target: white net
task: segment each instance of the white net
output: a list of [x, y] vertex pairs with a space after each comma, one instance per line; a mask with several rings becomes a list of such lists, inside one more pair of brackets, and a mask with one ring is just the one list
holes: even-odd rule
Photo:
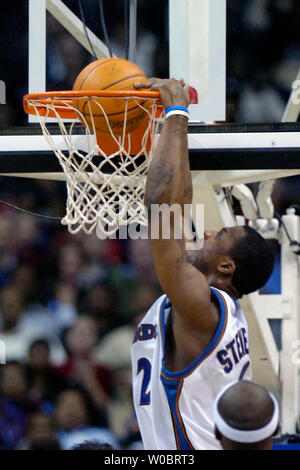
[[[146, 102], [139, 97], [113, 98], [122, 100], [122, 116], [121, 127], [114, 131], [115, 122], [110, 120], [105, 111], [105, 100], [110, 98], [85, 97], [87, 105], [84, 114], [73, 106], [73, 101], [56, 97], [46, 102], [36, 99], [29, 99], [28, 103], [34, 110], [43, 131], [44, 136], [55, 153], [65, 174], [67, 189], [66, 214], [61, 222], [68, 227], [69, 232], [73, 234], [81, 230], [88, 234], [95, 231], [108, 236], [114, 234], [121, 226], [135, 223], [143, 225], [147, 225], [144, 203], [144, 195], [147, 172], [153, 151], [158, 126], [164, 115], [158, 99], [147, 100], [147, 105], [142, 105]], [[141, 108], [144, 114], [143, 121], [143, 131], [138, 138], [134, 132], [127, 133], [127, 126], [130, 116], [131, 110], [137, 107]], [[53, 126], [48, 116], [55, 116], [63, 139], [61, 149], [57, 144], [57, 139], [54, 139]], [[60, 114], [61, 109], [75, 111], [77, 119], [71, 123], [63, 120]], [[99, 134], [96, 128], [99, 115], [106, 128], [106, 134]], [[78, 128], [84, 136], [85, 146], [78, 146]]]

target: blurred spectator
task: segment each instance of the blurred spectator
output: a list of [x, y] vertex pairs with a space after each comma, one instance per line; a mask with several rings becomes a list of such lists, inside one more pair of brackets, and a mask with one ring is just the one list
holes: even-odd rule
[[37, 404], [29, 400], [28, 395], [28, 383], [27, 383], [24, 370], [20, 364], [16, 362], [8, 362], [6, 365], [1, 367], [0, 372], [0, 447], [3, 449], [13, 449], [25, 432], [31, 415], [34, 411], [38, 410]]
[[108, 366], [112, 369], [117, 369], [126, 367], [130, 367], [131, 363], [130, 356], [130, 350], [133, 340], [137, 324], [139, 323], [139, 318], [143, 316], [159, 296], [160, 294], [160, 290], [156, 284], [149, 283], [141, 281], [135, 285], [131, 292], [131, 296], [128, 296], [127, 302], [128, 304], [126, 309], [129, 312], [127, 316], [127, 322], [125, 325], [115, 328], [103, 336], [93, 353], [93, 358], [98, 362]]
[[281, 215], [285, 214], [287, 208], [296, 204], [300, 204], [300, 175], [287, 178], [283, 178], [277, 179], [275, 185], [274, 190], [272, 194], [272, 200], [278, 213]]
[[103, 410], [105, 406], [108, 402], [112, 392], [112, 379], [110, 369], [94, 362], [92, 358], [92, 353], [98, 341], [98, 336], [97, 325], [92, 317], [85, 315], [81, 315], [76, 321], [66, 334], [65, 339], [66, 348], [68, 353], [68, 358], [66, 362], [58, 368], [59, 373], [73, 385], [78, 385], [85, 390], [94, 404], [99, 410]]
[[36, 270], [31, 266], [27, 264], [20, 264], [13, 273], [12, 282], [23, 295], [25, 307], [24, 312], [21, 319], [22, 327], [32, 331], [39, 330], [41, 336], [44, 336], [53, 342], [57, 343], [57, 348], [60, 349], [60, 359], [57, 359], [59, 362], [63, 360], [64, 356], [57, 337], [65, 327], [71, 325], [71, 320], [65, 319], [63, 315], [59, 318], [42, 304], [42, 300], [43, 294]]
[[77, 317], [77, 304], [76, 304], [78, 292], [75, 286], [71, 284], [63, 282], [58, 282], [54, 287], [54, 295], [48, 303], [47, 305], [48, 309], [52, 314], [53, 319], [55, 324], [55, 332], [60, 336], [64, 329], [69, 327], [73, 324]]
[[8, 285], [0, 292], [0, 305], [1, 321], [0, 340], [4, 341], [6, 348], [6, 354], [7, 360], [23, 360], [26, 356], [28, 347], [33, 338], [33, 335], [27, 331], [26, 332], [22, 329], [20, 321], [21, 317], [24, 312], [24, 299], [22, 293], [17, 288], [12, 285]]
[[66, 31], [62, 25], [50, 14], [47, 19], [47, 67], [48, 89], [58, 90], [59, 89], [72, 89], [74, 81], [79, 73], [88, 63], [90, 59], [89, 53], [81, 46], [79, 42], [74, 39], [70, 33]]
[[95, 360], [110, 367], [113, 371], [113, 400], [109, 408], [109, 416], [111, 427], [119, 439], [123, 441], [129, 449], [131, 445], [141, 449], [141, 440], [136, 419], [133, 415], [132, 397], [130, 348], [132, 344], [136, 327], [144, 313], [148, 310], [161, 293], [156, 284], [151, 284], [144, 282], [136, 283], [128, 300], [128, 309], [131, 313], [131, 321], [125, 325], [114, 329], [106, 334], [101, 340], [94, 352], [93, 356]]
[[7, 360], [15, 360], [24, 361], [26, 357], [30, 345], [33, 340], [43, 335], [50, 340], [51, 354], [52, 360], [58, 364], [62, 362], [65, 356], [64, 350], [58, 338], [48, 331], [49, 325], [46, 317], [46, 328], [43, 323], [43, 314], [38, 315], [33, 312], [29, 312], [25, 313], [24, 297], [21, 291], [12, 284], [8, 284], [0, 293], [0, 318], [1, 322], [0, 335], [0, 340], [4, 341], [6, 348], [6, 354]]
[[168, 43], [165, 39], [164, 42], [158, 44], [154, 52], [153, 59], [154, 76], [164, 78], [169, 78], [169, 45]]
[[12, 282], [15, 286], [22, 294], [24, 299], [24, 303], [29, 309], [34, 308], [35, 304], [40, 301], [39, 282], [36, 270], [34, 267], [29, 264], [21, 263], [16, 268], [11, 278]]
[[[137, 46], [135, 63], [144, 71], [145, 75], [149, 77], [153, 76], [153, 61], [154, 53], [157, 47], [158, 39], [151, 31], [147, 30], [141, 22], [138, 22], [137, 27]], [[125, 43], [125, 37], [126, 37], [123, 18], [119, 18], [113, 22], [113, 28], [111, 36], [111, 45], [113, 52], [117, 57], [126, 58]]]
[[112, 446], [111, 445], [106, 443], [102, 443], [96, 440], [92, 440], [94, 441], [85, 441], [82, 443], [77, 444], [73, 446], [70, 450], [114, 450]]
[[14, 240], [15, 236], [14, 231], [14, 217], [12, 212], [1, 212], [0, 217], [0, 287], [7, 283], [12, 273], [16, 267], [18, 260], [16, 251], [14, 248]]
[[0, 109], [0, 127], [5, 128], [12, 126], [16, 120], [16, 114], [17, 116], [16, 110], [12, 105], [6, 104], [1, 104]]
[[98, 330], [102, 334], [108, 330], [111, 320], [114, 315], [115, 297], [114, 299], [113, 291], [108, 283], [97, 283], [87, 291], [82, 300], [81, 305], [81, 310], [88, 313], [94, 320], [96, 322]]
[[161, 288], [157, 282], [147, 282], [143, 279], [136, 283], [132, 296], [129, 302], [129, 307], [132, 314], [135, 318], [135, 326], [141, 321], [135, 317], [138, 316], [143, 316], [152, 305], [155, 301], [162, 293]]
[[257, 70], [256, 75], [252, 80], [250, 84], [245, 84], [242, 88], [238, 114], [236, 119], [240, 122], [255, 122], [253, 123], [262, 122], [280, 122], [282, 118], [285, 108], [285, 102], [279, 92], [273, 84], [270, 76], [265, 71]]
[[125, 450], [142, 450], [144, 449], [142, 440], [137, 420], [136, 420], [135, 416], [133, 416], [127, 427], [127, 433], [125, 437], [122, 441], [122, 448]]
[[153, 262], [150, 241], [146, 239], [140, 239], [136, 240], [129, 240], [128, 243], [129, 258], [132, 265], [134, 275], [137, 279], [141, 279], [146, 282], [154, 282], [157, 280]]
[[95, 362], [105, 365], [112, 369], [116, 369], [129, 366], [130, 364], [130, 347], [133, 341], [134, 334], [136, 329], [134, 324], [130, 323], [114, 329], [102, 337], [94, 351], [92, 356]]
[[59, 430], [58, 435], [61, 447], [66, 450], [70, 449], [75, 445], [87, 440], [91, 440], [95, 439], [109, 444], [115, 448], [119, 447], [113, 434], [105, 427], [96, 427], [91, 425], [91, 418], [89, 415], [88, 407], [83, 393], [78, 390], [68, 390], [61, 393], [58, 397], [55, 416]]
[[56, 431], [53, 418], [46, 414], [40, 412], [36, 412], [31, 415], [26, 433], [23, 439], [21, 439], [17, 446], [17, 450], [60, 450], [61, 448], [57, 438]]
[[28, 362], [26, 366], [26, 372], [29, 390], [29, 396], [36, 401], [42, 401], [47, 403], [48, 409], [52, 411], [52, 407], [59, 393], [66, 388], [68, 384], [66, 380], [58, 374], [51, 364], [49, 355], [50, 349], [48, 342], [43, 339], [36, 339], [30, 346], [28, 357]]
[[114, 370], [114, 391], [113, 400], [109, 409], [109, 416], [111, 429], [117, 437], [122, 446], [129, 447], [132, 442], [141, 442], [141, 438], [137, 421], [134, 412], [132, 401], [132, 374], [131, 367], [124, 367]]
[[63, 245], [58, 255], [58, 276], [60, 281], [66, 283], [77, 285], [78, 281], [79, 272], [83, 262], [82, 255], [82, 251], [79, 245], [72, 242]]

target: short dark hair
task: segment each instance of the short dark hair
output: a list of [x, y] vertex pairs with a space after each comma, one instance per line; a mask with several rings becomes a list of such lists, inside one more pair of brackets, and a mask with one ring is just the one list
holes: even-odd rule
[[49, 353], [50, 351], [50, 347], [49, 343], [46, 339], [42, 338], [37, 338], [39, 339], [35, 339], [30, 345], [29, 349], [30, 353], [35, 347], [39, 347], [41, 346], [46, 348]]
[[114, 450], [114, 449], [110, 444], [106, 443], [102, 443], [98, 441], [94, 440], [95, 441], [87, 441], [87, 440], [83, 442], [78, 444], [73, 445], [70, 450]]
[[274, 264], [274, 256], [270, 247], [263, 237], [255, 230], [248, 226], [244, 226], [246, 236], [242, 237], [234, 244], [229, 253], [236, 265], [236, 269], [232, 281], [233, 286], [236, 288], [240, 296], [253, 292], [261, 288], [268, 280], [273, 270]]

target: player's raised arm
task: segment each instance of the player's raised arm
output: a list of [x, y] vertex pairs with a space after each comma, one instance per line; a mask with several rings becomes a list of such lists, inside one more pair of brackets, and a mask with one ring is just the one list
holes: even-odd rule
[[[154, 262], [157, 274], [162, 287], [176, 309], [186, 327], [195, 328], [199, 331], [210, 332], [214, 330], [218, 321], [218, 313], [211, 301], [211, 293], [209, 285], [204, 275], [190, 263], [185, 247], [185, 238], [175, 239], [174, 234], [182, 221], [175, 217], [170, 217], [170, 239], [164, 239], [162, 235], [162, 220], [160, 220], [160, 230], [158, 239], [151, 239]], [[165, 204], [169, 206], [178, 205], [184, 214], [184, 204], [192, 204], [192, 185], [188, 153], [187, 133], [188, 127], [188, 119], [183, 110], [182, 114], [172, 114], [166, 118], [150, 167], [147, 180], [145, 196], [145, 204], [148, 210], [149, 225], [153, 216], [152, 206]], [[178, 81], [174, 79], [164, 80], [154, 78], [139, 86], [159, 90], [164, 108], [176, 107], [181, 111], [189, 105], [189, 91], [182, 81]]]

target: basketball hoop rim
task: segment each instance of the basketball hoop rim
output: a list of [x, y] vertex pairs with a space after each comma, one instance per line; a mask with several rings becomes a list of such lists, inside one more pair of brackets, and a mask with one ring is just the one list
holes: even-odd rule
[[157, 100], [161, 97], [159, 91], [140, 90], [70, 90], [68, 91], [57, 91], [34, 93], [26, 94], [23, 98], [23, 108], [26, 113], [36, 115], [36, 107], [30, 102], [35, 102], [39, 109], [39, 114], [46, 115], [49, 107], [55, 108], [60, 117], [67, 119], [76, 119], [77, 115], [74, 109], [72, 109], [74, 99], [86, 97], [91, 98], [93, 97], [98, 98], [140, 98]]
[[[136, 223], [144, 225], [147, 223], [143, 203], [147, 173], [156, 142], [155, 137], [161, 122], [164, 118], [164, 110], [160, 97], [160, 92], [144, 90], [87, 90], [53, 91], [27, 94], [23, 98], [23, 105], [26, 113], [36, 115], [47, 145], [57, 157], [65, 177], [67, 192], [66, 214], [62, 221], [71, 233], [76, 233], [81, 229], [88, 234], [99, 227], [108, 235], [115, 233], [121, 225]], [[110, 111], [114, 105], [118, 112], [114, 114]], [[55, 127], [52, 120], [47, 118], [54, 118], [56, 122]], [[63, 118], [71, 122], [66, 124]], [[133, 125], [128, 122], [131, 118]], [[133, 126], [128, 128], [128, 123]]]

